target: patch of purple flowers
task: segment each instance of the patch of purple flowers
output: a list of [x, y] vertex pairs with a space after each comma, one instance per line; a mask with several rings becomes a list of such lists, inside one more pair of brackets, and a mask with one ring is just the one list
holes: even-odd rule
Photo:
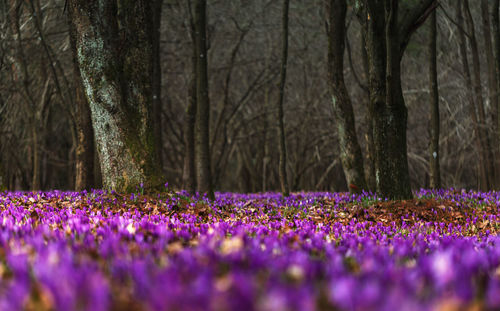
[[[299, 193], [284, 199], [277, 193], [251, 194], [218, 193], [213, 203], [181, 193], [164, 197], [140, 209], [129, 208], [145, 200], [141, 194], [124, 197], [125, 207], [102, 190], [78, 193], [53, 191], [40, 193], [6, 192], [0, 195], [0, 310], [40, 309], [71, 310], [106, 310], [115, 309], [148, 310], [332, 310], [457, 310], [461, 307], [500, 310], [500, 237], [490, 232], [466, 237], [456, 225], [420, 221], [409, 225], [352, 219], [348, 223], [337, 222], [334, 215], [345, 213], [347, 204], [378, 199], [368, 194], [358, 196], [341, 193]], [[496, 206], [489, 225], [497, 226], [499, 193], [485, 193], [421, 190], [416, 196], [442, 198], [456, 202], [456, 208], [469, 204], [488, 204]], [[328, 223], [314, 221], [311, 209], [334, 218]], [[178, 209], [182, 200], [187, 200], [190, 209], [205, 209], [204, 213], [190, 213]], [[335, 204], [324, 205], [325, 198]]]

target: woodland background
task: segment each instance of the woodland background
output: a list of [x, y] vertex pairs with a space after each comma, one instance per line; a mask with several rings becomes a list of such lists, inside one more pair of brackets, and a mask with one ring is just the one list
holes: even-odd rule
[[[0, 186], [7, 189], [75, 189], [76, 159], [79, 135], [77, 125], [80, 121], [77, 101], [78, 97], [69, 32], [68, 14], [64, 0], [0, 0]], [[210, 143], [213, 186], [218, 191], [252, 192], [278, 190], [280, 186], [278, 171], [278, 136], [275, 104], [279, 93], [282, 3], [275, 0], [211, 0], [207, 5], [208, 67], [210, 107]], [[484, 161], [477, 146], [478, 132], [471, 113], [479, 114], [478, 105], [483, 106], [485, 118], [476, 122], [488, 134], [492, 155], [498, 145], [498, 106], [496, 82], [489, 80], [494, 69], [488, 55], [498, 55], [486, 40], [485, 17], [490, 18], [493, 1], [469, 1], [471, 18], [460, 21], [457, 17], [456, 0], [440, 1], [437, 9], [437, 56], [440, 116], [440, 161], [443, 187], [486, 189], [495, 186], [481, 184], [481, 171]], [[291, 190], [313, 190], [344, 191], [347, 187], [340, 160], [335, 121], [332, 110], [327, 77], [327, 56], [328, 44], [325, 7], [323, 0], [291, 1], [289, 12], [289, 55], [284, 110], [288, 157], [287, 172]], [[159, 54], [161, 66], [159, 127], [154, 130], [161, 135], [161, 168], [170, 186], [182, 189], [185, 148], [185, 124], [190, 84], [193, 74], [189, 8], [187, 0], [165, 0], [161, 2]], [[408, 108], [408, 157], [412, 188], [429, 187], [429, 164], [430, 122], [428, 65], [431, 56], [428, 52], [429, 28], [425, 23], [412, 37], [402, 60], [402, 77], [404, 97]], [[354, 109], [358, 139], [362, 148], [368, 177], [372, 166], [367, 150], [368, 112], [367, 73], [365, 67], [360, 26], [350, 7], [347, 12], [347, 38], [344, 76]], [[460, 32], [466, 33], [467, 43], [465, 47], [469, 62], [465, 68], [460, 53]], [[95, 155], [93, 170], [95, 176], [93, 187], [101, 187], [99, 163]], [[471, 76], [478, 82], [480, 99], [467, 82]], [[479, 68], [473, 66], [474, 51], [479, 51]], [[471, 111], [471, 94], [475, 94], [476, 106]]]

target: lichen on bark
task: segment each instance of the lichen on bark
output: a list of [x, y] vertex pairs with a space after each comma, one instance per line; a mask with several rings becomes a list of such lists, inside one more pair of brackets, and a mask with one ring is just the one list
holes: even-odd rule
[[142, 183], [147, 188], [160, 187], [161, 176], [156, 162], [151, 123], [152, 46], [151, 37], [148, 33], [148, 12], [149, 5], [147, 1], [95, 1], [90, 3], [78, 0], [69, 2], [76, 34], [77, 58], [85, 91], [91, 110], [92, 120], [103, 178], [104, 187], [124, 192], [133, 191]]

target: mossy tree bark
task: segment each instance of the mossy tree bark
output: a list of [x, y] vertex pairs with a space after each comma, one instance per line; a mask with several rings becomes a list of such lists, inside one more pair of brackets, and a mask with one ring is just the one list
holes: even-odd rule
[[408, 167], [406, 138], [407, 116], [407, 109], [404, 101], [401, 84], [401, 69], [400, 64], [402, 57], [412, 33], [423, 24], [426, 18], [434, 9], [437, 4], [437, 0], [420, 0], [411, 4], [403, 3], [404, 9], [400, 10], [398, 0], [359, 0], [353, 3], [365, 33], [370, 75], [370, 110], [372, 114], [374, 149], [375, 157], [376, 191], [382, 198], [401, 199], [412, 197]]
[[429, 159], [430, 177], [430, 188], [437, 189], [441, 188], [441, 183], [439, 143], [440, 127], [439, 102], [438, 84], [437, 75], [437, 55], [436, 51], [437, 33], [436, 12], [434, 11], [431, 15], [429, 21], [429, 43], [428, 47], [429, 65], [429, 80], [430, 102], [429, 100], [430, 108], [430, 140], [429, 151], [430, 155]]
[[153, 27], [150, 16], [151, 4], [148, 0], [129, 1], [123, 0], [70, 0], [69, 5], [76, 37], [77, 58], [85, 91], [91, 110], [92, 120], [101, 167], [104, 187], [124, 192], [134, 191], [142, 182], [147, 190], [160, 187], [162, 180], [157, 164], [152, 125]]
[[328, 16], [328, 71], [329, 81], [332, 99], [332, 105], [337, 125], [337, 131], [340, 147], [340, 152], [343, 169], [347, 180], [348, 186], [350, 192], [358, 193], [367, 188], [364, 175], [363, 160], [360, 146], [357, 139], [353, 109], [345, 84], [343, 71], [345, 42], [345, 20], [347, 8], [346, 0], [330, 0], [327, 6]]
[[196, 64], [196, 99], [197, 103], [196, 116], [195, 139], [196, 144], [195, 148], [196, 162], [197, 184], [198, 189], [201, 193], [205, 193], [210, 199], [214, 199], [211, 171], [211, 160], [209, 142], [209, 131], [210, 109], [208, 81], [207, 54], [206, 13], [206, 0], [195, 0], [194, 14], [195, 18], [195, 42], [197, 59]]

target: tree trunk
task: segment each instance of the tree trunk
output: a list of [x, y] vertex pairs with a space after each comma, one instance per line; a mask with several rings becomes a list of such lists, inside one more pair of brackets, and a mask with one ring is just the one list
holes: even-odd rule
[[283, 196], [289, 196], [290, 191], [288, 181], [286, 168], [287, 164], [286, 136], [284, 126], [284, 112], [283, 107], [286, 78], [288, 54], [288, 22], [289, 0], [283, 0], [282, 25], [282, 59], [280, 75], [279, 93], [279, 97], [277, 105], [278, 113], [278, 123], [279, 145], [279, 173], [281, 189]]
[[8, 176], [5, 173], [5, 172], [1, 159], [0, 160], [0, 191], [3, 191], [8, 189], [6, 185], [8, 184], [8, 180], [6, 180], [5, 176]]
[[143, 182], [145, 189], [159, 189], [163, 181], [157, 164], [152, 125], [153, 35], [153, 29], [149, 14], [151, 12], [150, 1], [145, 0], [131, 1], [120, 0], [104, 1], [73, 0], [69, 3], [76, 35], [77, 58], [86, 95], [90, 106], [93, 125], [101, 167], [104, 187], [124, 192], [134, 191]]
[[337, 125], [337, 131], [340, 147], [340, 154], [343, 168], [347, 181], [349, 192], [359, 193], [366, 188], [366, 184], [364, 174], [363, 159], [356, 133], [354, 115], [352, 105], [344, 81], [343, 71], [345, 40], [345, 21], [347, 6], [346, 0], [330, 0], [328, 8], [329, 21], [328, 34], [328, 72], [330, 88], [332, 96], [332, 105]]
[[80, 72], [75, 72], [75, 97], [77, 105], [77, 118], [76, 122], [77, 126], [77, 146], [75, 154], [75, 190], [80, 191], [86, 189], [88, 190], [95, 187], [94, 182], [94, 151], [95, 153], [94, 138], [90, 109], [81, 84], [81, 80], [80, 75], [76, 76]]
[[[402, 93], [400, 64], [402, 56], [400, 49], [400, 39], [398, 33], [398, 0], [386, 0], [385, 5], [387, 19], [385, 27], [386, 61], [386, 73], [385, 77], [386, 81], [386, 100], [385, 105], [381, 105], [377, 100], [374, 100], [374, 136], [376, 155], [376, 178], [378, 179], [377, 192], [383, 196], [401, 199], [412, 197], [408, 167], [407, 154], [406, 134], [407, 118], [407, 110]], [[374, 94], [378, 93], [374, 90]]]
[[[476, 109], [476, 103], [473, 89], [473, 85], [469, 65], [467, 54], [467, 48], [465, 34], [463, 29], [459, 28], [458, 34], [459, 40], [459, 50], [462, 64], [466, 87], [468, 91], [469, 103], [469, 111], [473, 124], [476, 137], [475, 144], [480, 156], [479, 167], [479, 183], [478, 188], [485, 190], [487, 189], [488, 181], [485, 163], [484, 147], [482, 143], [481, 132]], [[461, 0], [456, 2], [457, 25], [463, 25], [462, 2]]]
[[197, 91], [196, 76], [197, 60], [198, 56], [195, 39], [196, 39], [194, 24], [194, 19], [191, 8], [190, 1], [188, 1], [190, 18], [190, 33], [193, 46], [192, 51], [192, 74], [189, 82], [188, 97], [188, 105], [186, 111], [184, 126], [184, 139], [185, 149], [183, 175], [183, 189], [187, 190], [189, 193], [194, 194], [197, 187], [196, 183], [195, 148], [195, 131], [196, 119], [197, 99], [196, 95]]
[[[186, 118], [184, 126], [184, 133], [185, 153], [184, 158], [183, 181], [183, 188], [192, 194], [197, 190], [196, 180], [195, 151], [195, 130], [197, 102], [196, 99], [196, 77], [193, 73], [190, 83], [188, 99], [188, 105], [186, 111]], [[193, 68], [195, 66], [196, 58], [194, 58]]]
[[22, 35], [20, 17], [22, 13], [22, 4], [17, 2], [16, 0], [9, 0], [9, 22], [13, 36], [15, 40], [15, 66], [19, 73], [19, 77], [16, 73], [14, 79], [17, 83], [18, 79], [26, 101], [26, 106], [23, 107], [26, 112], [28, 122], [30, 125], [30, 133], [31, 143], [28, 162], [31, 167], [31, 190], [40, 190], [40, 174], [38, 138], [38, 125], [36, 115], [38, 111], [35, 97], [31, 90], [31, 82], [30, 75], [28, 71], [28, 64], [22, 41], [23, 40]]
[[466, 23], [469, 31], [469, 41], [472, 53], [473, 75], [474, 79], [473, 80], [474, 93], [476, 101], [476, 106], [478, 113], [479, 128], [481, 136], [481, 143], [483, 148], [485, 167], [486, 165], [487, 181], [486, 190], [491, 190], [494, 183], [494, 167], [493, 158], [489, 134], [487, 130], [487, 123], [484, 105], [482, 90], [481, 74], [480, 63], [479, 50], [476, 38], [474, 22], [469, 6], [469, 0], [464, 0], [464, 11], [466, 15]]
[[440, 128], [439, 99], [437, 73], [437, 66], [436, 45], [437, 37], [436, 12], [433, 12], [430, 17], [429, 24], [430, 27], [428, 52], [429, 58], [429, 70], [430, 114], [430, 142], [429, 151], [430, 155], [429, 159], [430, 177], [430, 187], [433, 189], [440, 189], [441, 187], [439, 142]]
[[[488, 1], [486, 0], [481, 0], [481, 4], [482, 26], [485, 46], [484, 46], [486, 55], [488, 71], [488, 98], [493, 111], [491, 120], [492, 120], [494, 130], [498, 121], [498, 111], [499, 107], [498, 96], [497, 78], [491, 33], [489, 10]], [[496, 189], [498, 186], [496, 182], [497, 177], [496, 176], [498, 169], [499, 169], [496, 164], [497, 160], [496, 159], [499, 155], [496, 148], [492, 148], [491, 146], [500, 144], [498, 138], [495, 134], [491, 136], [489, 131], [485, 131], [487, 136], [489, 161], [489, 165], [492, 170], [489, 175], [491, 184], [489, 189]], [[492, 132], [496, 134], [496, 131]]]
[[[366, 157], [365, 176], [368, 187], [370, 191], [376, 191], [376, 180], [375, 165], [374, 160], [375, 156], [373, 138], [373, 107], [370, 103], [370, 95], [369, 90], [367, 87], [366, 102], [367, 100], [368, 111], [365, 119], [367, 122], [367, 128], [365, 140], [366, 140]], [[365, 32], [362, 32], [361, 36], [362, 44], [362, 51], [361, 51], [363, 67], [365, 82], [367, 86], [369, 83], [369, 70], [368, 57], [366, 49], [366, 43]]]
[[[423, 0], [415, 3], [401, 2], [397, 0], [357, 0], [354, 5], [356, 13], [360, 19], [366, 39], [366, 46], [370, 71], [370, 105], [369, 110], [372, 114], [375, 163], [376, 186], [377, 194], [385, 198], [397, 199], [412, 198], [408, 166], [406, 139], [407, 111], [402, 92], [400, 62], [411, 36], [423, 23], [427, 17], [437, 5], [437, 0]], [[401, 10], [404, 16], [399, 16], [399, 4], [406, 7]]]
[[214, 198], [211, 174], [211, 163], [209, 143], [209, 130], [210, 110], [208, 81], [207, 56], [206, 15], [206, 0], [195, 0], [195, 43], [197, 55], [196, 70], [196, 99], [197, 101], [195, 137], [196, 144], [195, 148], [196, 154], [197, 185], [199, 191], [206, 194], [210, 199]]
[[[264, 93], [264, 109], [265, 113], [263, 123], [264, 123], [263, 128], [263, 146], [262, 169], [262, 186], [261, 191], [266, 193], [268, 186], [268, 176], [269, 172], [268, 170], [268, 166], [271, 162], [270, 151], [268, 140], [270, 140], [269, 125], [272, 124], [272, 114], [269, 113], [270, 107], [273, 105], [270, 102], [270, 87], [266, 86]], [[266, 57], [266, 64], [270, 64], [269, 63]]]
[[[400, 199], [412, 197], [409, 176], [407, 157], [406, 135], [407, 111], [402, 94], [400, 70], [401, 51], [397, 23], [397, 1], [386, 0], [384, 6], [370, 4], [368, 14], [372, 17], [367, 20], [367, 48], [370, 70], [370, 103], [373, 114], [373, 134], [375, 157], [376, 190], [379, 195], [385, 198]], [[389, 20], [384, 20], [387, 13]]]
[[103, 188], [103, 181], [101, 165], [99, 160], [99, 156], [98, 152], [95, 152], [96, 148], [96, 144], [95, 135], [93, 140], [94, 144], [94, 157], [93, 161], [94, 173], [94, 185], [96, 189], [100, 189]]
[[162, 14], [162, 6], [163, 0], [151, 0], [151, 12], [153, 27], [153, 52], [153, 71], [152, 90], [153, 94], [152, 99], [153, 123], [153, 128], [154, 142], [156, 153], [156, 158], [160, 169], [163, 169], [163, 151], [162, 128], [162, 95], [161, 91], [162, 87], [161, 54], [160, 43], [161, 20]]
[[467, 48], [465, 34], [463, 30], [459, 28], [460, 51], [466, 84], [469, 91], [470, 113], [476, 134], [476, 143], [480, 157], [480, 173], [481, 175], [479, 188], [485, 190], [491, 189], [493, 178], [494, 180], [494, 171], [491, 152], [491, 148], [489, 142], [488, 134], [485, 128], [486, 124], [486, 119], [484, 110], [482, 90], [481, 89], [481, 83], [479, 53], [475, 34], [474, 23], [471, 16], [469, 7], [468, 0], [463, 1], [457, 1], [457, 21], [459, 25], [463, 25], [464, 18], [462, 13], [465, 13], [465, 23], [467, 27], [468, 39], [472, 54], [472, 74], [471, 74], [467, 57]]
[[488, 0], [481, 0], [482, 29], [483, 30], [484, 44], [488, 70], [488, 97], [493, 111], [493, 115], [492, 119], [494, 124], [498, 123], [497, 119], [498, 117], [498, 97], [497, 78], [492, 40], [492, 34], [491, 30]]
[[493, 36], [493, 41], [495, 66], [495, 71], [497, 79], [497, 83], [496, 87], [497, 93], [495, 94], [497, 106], [494, 109], [495, 116], [493, 118], [495, 122], [493, 126], [495, 130], [494, 136], [496, 143], [495, 153], [496, 165], [496, 185], [497, 189], [500, 188], [500, 106], [499, 108], [500, 102], [500, 59], [500, 19], [499, 10], [500, 0], [493, 0], [492, 18]]
[[94, 182], [94, 155], [95, 151], [94, 147], [94, 134], [92, 126], [91, 111], [85, 95], [78, 65], [76, 43], [76, 30], [71, 22], [71, 9], [69, 12], [70, 44], [73, 55], [73, 74], [75, 91], [76, 111], [76, 130], [77, 132], [75, 158], [75, 190], [80, 191], [85, 189], [89, 190], [95, 187]]
[[32, 177], [31, 190], [36, 191], [41, 189], [41, 171], [40, 158], [39, 145], [38, 130], [35, 124], [32, 125], [32, 161]]

